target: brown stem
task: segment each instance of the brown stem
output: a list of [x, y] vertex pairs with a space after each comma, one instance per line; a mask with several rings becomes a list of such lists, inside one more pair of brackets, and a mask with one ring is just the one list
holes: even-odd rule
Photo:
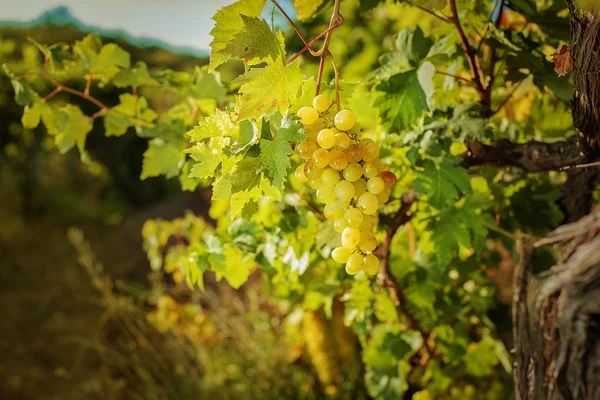
[[335, 77], [335, 102], [339, 112], [341, 109], [340, 100], [339, 85], [340, 71], [334, 59], [334, 58], [330, 52], [328, 52], [328, 56], [331, 60], [334, 71]]
[[451, 74], [446, 72], [436, 70], [436, 74], [442, 75], [454, 78], [465, 83], [470, 84], [472, 83], [472, 81], [466, 78], [456, 75]]
[[427, 343], [429, 335], [421, 326], [408, 307], [405, 294], [400, 287], [390, 270], [390, 250], [393, 238], [400, 227], [408, 223], [412, 217], [409, 213], [411, 207], [416, 200], [416, 195], [410, 192], [403, 195], [401, 201], [401, 206], [394, 216], [386, 232], [385, 238], [381, 245], [373, 252], [381, 259], [381, 266], [379, 274], [379, 278], [383, 285], [390, 290], [392, 299], [397, 307], [401, 310], [403, 315], [406, 320], [406, 324], [409, 329], [417, 330], [420, 333], [423, 340], [424, 362], [430, 357], [431, 351]]
[[84, 92], [85, 95], [89, 95], [92, 81], [93, 72], [91, 70], [90, 72], [87, 79], [86, 86]]
[[446, 23], [450, 23], [451, 22], [449, 18], [443, 15], [440, 15], [434, 12], [434, 11], [421, 6], [417, 5], [411, 1], [407, 0], [403, 1], [409, 5], [417, 8], [429, 14], [442, 21]]
[[291, 25], [310, 52], [314, 55], [316, 55], [316, 53], [309, 47], [313, 44], [311, 42], [310, 45], [302, 34], [297, 26], [285, 11], [275, 0], [271, 0], [271, 2], [275, 5], [288, 21]]
[[324, 73], [325, 58], [321, 56], [320, 61], [319, 68], [317, 76], [316, 89], [315, 97], [319, 95], [322, 81], [323, 71]]
[[[302, 54], [308, 49], [310, 49], [310, 46], [327, 34], [343, 24], [343, 18], [341, 18], [340, 21], [333, 26], [330, 27], [317, 36], [307, 44], [306, 43], [305, 47], [298, 52], [286, 62], [286, 64], [290, 64], [294, 61]], [[317, 56], [318, 56], [318, 52], [311, 51], [312, 55]]]
[[463, 47], [467, 56], [468, 61], [472, 77], [471, 79], [475, 85], [480, 97], [480, 103], [489, 107], [489, 96], [487, 96], [485, 89], [483, 85], [479, 68], [477, 57], [474, 49], [469, 42], [460, 22], [455, 0], [449, 0], [449, 4], [451, 9], [451, 20], [455, 27], [459, 35]]
[[43, 101], [47, 101], [54, 97], [57, 94], [62, 91], [63, 88], [62, 85], [59, 85], [51, 92], [43, 98]]

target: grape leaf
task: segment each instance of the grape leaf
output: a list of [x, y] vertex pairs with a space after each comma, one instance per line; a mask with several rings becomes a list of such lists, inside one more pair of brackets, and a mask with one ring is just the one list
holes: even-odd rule
[[291, 147], [287, 141], [278, 138], [274, 139], [260, 139], [261, 161], [261, 169], [264, 173], [266, 177], [270, 179], [272, 185], [278, 189], [283, 190], [284, 179], [287, 175], [287, 172], [290, 167], [290, 163], [288, 155], [292, 153]]
[[220, 53], [226, 56], [242, 60], [250, 64], [255, 64], [268, 59], [274, 61], [281, 57], [284, 58], [285, 54], [281, 45], [276, 36], [271, 30], [265, 20], [259, 18], [241, 15], [243, 22], [243, 27], [241, 31], [237, 33], [229, 43]]
[[229, 57], [224, 50], [234, 38], [244, 27], [243, 15], [251, 17], [259, 17], [267, 0], [240, 0], [230, 5], [222, 8], [211, 18], [216, 22], [215, 26], [210, 33], [214, 38], [210, 45], [212, 49], [209, 64], [209, 73], [217, 67], [225, 62]]
[[393, 132], [401, 132], [408, 129], [421, 118], [424, 112], [429, 111], [432, 96], [434, 91], [433, 86], [432, 79], [435, 74], [435, 68], [431, 63], [425, 62], [419, 69], [401, 73], [392, 76], [387, 80], [380, 83], [375, 89], [383, 94], [376, 101], [376, 105], [381, 111], [382, 118]]
[[104, 116], [104, 124], [106, 136], [120, 136], [126, 133], [128, 128], [134, 126], [151, 126], [151, 122], [155, 120], [158, 116], [155, 111], [148, 107], [148, 103], [145, 97], [139, 96], [137, 98], [131, 94], [126, 93], [119, 96], [120, 104], [111, 108]]
[[240, 249], [228, 243], [225, 246], [223, 253], [225, 257], [224, 262], [225, 264], [225, 268], [222, 275], [233, 288], [237, 289], [246, 282], [250, 274], [250, 271], [255, 267], [254, 255], [250, 254], [246, 254]]
[[143, 180], [149, 177], [155, 177], [161, 175], [165, 175], [168, 179], [179, 175], [180, 170], [183, 165], [185, 159], [182, 147], [159, 138], [155, 138], [150, 141], [147, 149], [143, 156], [141, 179]]
[[269, 116], [279, 110], [282, 114], [290, 107], [290, 99], [295, 99], [296, 94], [301, 85], [304, 80], [304, 75], [301, 71], [297, 62], [287, 66], [280, 60], [260, 68], [253, 68], [245, 74], [237, 78], [232, 82], [235, 84], [241, 84], [239, 91], [241, 95], [238, 99], [238, 120]]
[[226, 112], [216, 109], [214, 114], [207, 117], [188, 133], [192, 140], [195, 141], [213, 137], [226, 137], [237, 136], [239, 129], [238, 125], [232, 122], [230, 114]]
[[3, 68], [5, 72], [9, 77], [14, 90], [15, 94], [14, 98], [16, 103], [20, 106], [33, 105], [36, 101], [40, 100], [40, 96], [36, 93], [26, 81], [20, 80], [9, 70], [7, 65], [3, 63]]
[[418, 173], [418, 177], [415, 183], [415, 191], [422, 192], [426, 191], [429, 204], [437, 209], [441, 209], [457, 200], [461, 194], [469, 192], [471, 188], [469, 180], [465, 169], [456, 166], [457, 159], [449, 158], [443, 158], [438, 168], [431, 160], [426, 160], [423, 165], [424, 171]]
[[191, 177], [202, 178], [215, 177], [215, 171], [221, 162], [219, 155], [216, 149], [202, 142], [200, 142], [186, 151], [186, 153], [190, 154], [191, 158], [197, 161], [193, 166], [189, 175]]
[[89, 162], [89, 156], [85, 149], [85, 144], [88, 133], [92, 130], [93, 126], [91, 121], [78, 107], [71, 104], [68, 104], [58, 109], [50, 107], [44, 107], [42, 115], [42, 120], [49, 134], [53, 136], [55, 144], [61, 153], [65, 153], [77, 145], [82, 161]]
[[161, 86], [155, 79], [151, 77], [144, 62], [138, 61], [133, 68], [120, 70], [113, 78], [112, 81], [114, 85], [121, 88], [126, 87], [155, 86]]

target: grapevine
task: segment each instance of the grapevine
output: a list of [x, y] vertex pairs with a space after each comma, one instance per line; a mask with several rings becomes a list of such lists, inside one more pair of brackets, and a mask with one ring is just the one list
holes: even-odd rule
[[336, 263], [345, 264], [346, 273], [353, 275], [363, 270], [372, 277], [380, 271], [380, 261], [373, 253], [378, 244], [374, 233], [378, 223], [377, 212], [380, 205], [386, 203], [389, 199], [391, 191], [397, 180], [395, 174], [379, 160], [380, 148], [372, 139], [362, 137], [362, 132], [354, 113], [346, 108], [333, 113], [333, 104], [326, 95], [320, 94], [314, 98], [312, 107], [306, 106], [299, 109], [297, 115], [304, 127], [306, 140], [298, 144], [297, 151], [300, 157], [307, 161], [296, 168], [295, 177], [301, 182], [306, 183], [315, 190], [317, 199], [324, 204], [324, 217], [332, 222], [336, 231], [341, 234], [341, 246], [334, 249], [330, 255]]

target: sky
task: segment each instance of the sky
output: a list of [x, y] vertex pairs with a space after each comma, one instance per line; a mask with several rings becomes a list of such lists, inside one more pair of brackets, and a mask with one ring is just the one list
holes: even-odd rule
[[209, 49], [209, 44], [212, 39], [209, 35], [214, 23], [210, 18], [217, 10], [226, 5], [233, 3], [236, 0], [0, 0], [0, 20], [27, 21], [34, 19], [46, 11], [58, 6], [67, 6], [74, 17], [87, 25], [96, 26], [107, 29], [123, 29], [136, 36], [143, 36], [158, 39], [176, 46], [187, 46], [202, 49]]

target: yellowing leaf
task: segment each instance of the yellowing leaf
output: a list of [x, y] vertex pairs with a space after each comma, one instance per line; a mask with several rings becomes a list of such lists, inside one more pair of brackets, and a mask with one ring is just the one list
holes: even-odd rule
[[241, 84], [239, 91], [241, 95], [238, 99], [239, 113], [238, 120], [243, 120], [253, 118], [259, 118], [265, 116], [269, 116], [276, 111], [280, 111], [283, 115], [290, 105], [290, 99], [295, 99], [297, 93], [305, 78], [297, 63], [287, 66], [280, 62], [276, 62], [261, 68], [253, 68], [245, 74], [237, 78], [233, 83]]
[[205, 118], [202, 122], [188, 133], [193, 141], [214, 137], [226, 137], [237, 136], [239, 129], [238, 125], [233, 123], [229, 114], [226, 112], [216, 109], [214, 114]]

